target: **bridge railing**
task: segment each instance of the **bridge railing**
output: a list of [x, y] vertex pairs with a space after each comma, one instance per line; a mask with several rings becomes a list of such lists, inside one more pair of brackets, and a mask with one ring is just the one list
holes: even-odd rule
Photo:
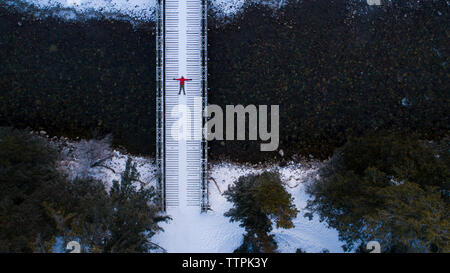
[[[208, 87], [207, 83], [208, 73], [207, 65], [208, 59], [207, 49], [208, 45], [207, 36], [208, 28], [207, 19], [207, 8], [208, 10], [207, 0], [201, 0], [201, 11], [202, 15], [201, 24], [201, 43], [202, 71], [202, 80], [201, 78], [202, 86], [202, 114], [207, 112], [208, 96]], [[202, 212], [206, 212], [210, 208], [209, 203], [208, 183], [209, 179], [208, 168], [208, 154], [207, 131], [207, 125], [206, 127], [207, 117], [203, 115], [202, 146], [202, 156], [201, 160], [202, 170], [202, 184], [201, 195], [202, 193], [201, 208]]]
[[164, 212], [166, 210], [165, 191], [165, 151], [164, 140], [165, 136], [164, 129], [164, 109], [165, 111], [164, 102], [164, 47], [165, 40], [164, 33], [164, 10], [165, 0], [158, 0], [156, 10], [156, 164], [161, 208]]

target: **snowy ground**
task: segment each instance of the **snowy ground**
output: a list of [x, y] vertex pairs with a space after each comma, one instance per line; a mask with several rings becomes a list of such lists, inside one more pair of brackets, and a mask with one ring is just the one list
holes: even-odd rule
[[[77, 20], [83, 18], [87, 18], [96, 17], [100, 15], [108, 17], [121, 18], [137, 22], [142, 21], [149, 21], [154, 20], [156, 0], [0, 0], [0, 3], [5, 3], [9, 6], [15, 6], [24, 11], [29, 12], [33, 12], [39, 16], [56, 16], [68, 20]], [[241, 10], [246, 3], [251, 3], [256, 2], [265, 4], [276, 8], [282, 5], [287, 0], [213, 0], [209, 3], [217, 13], [222, 16], [232, 16]]]
[[[315, 218], [311, 221], [304, 217], [302, 209], [306, 204], [308, 197], [305, 193], [305, 183], [315, 176], [321, 162], [297, 163], [292, 163], [282, 167], [276, 166], [262, 167], [230, 163], [215, 164], [209, 167], [211, 180], [209, 186], [211, 212], [202, 215], [196, 207], [193, 211], [172, 210], [169, 215], [174, 219], [168, 223], [163, 224], [164, 231], [155, 236], [151, 239], [169, 252], [231, 252], [240, 245], [244, 231], [237, 223], [230, 223], [228, 218], [222, 215], [233, 206], [227, 202], [222, 193], [241, 176], [253, 173], [259, 173], [268, 169], [277, 169], [282, 176], [286, 188], [294, 198], [295, 204], [300, 211], [294, 222], [295, 228], [287, 230], [274, 228], [273, 232], [278, 243], [278, 250], [285, 253], [294, 252], [298, 247], [308, 252], [319, 252], [326, 248], [331, 252], [342, 252], [341, 243], [338, 239], [337, 230], [327, 228], [326, 223], [321, 223]], [[108, 145], [101, 145], [83, 140], [76, 142], [63, 139], [53, 139], [66, 154], [60, 165], [72, 179], [81, 172], [88, 176], [97, 178], [110, 187], [113, 180], [119, 180], [121, 172], [125, 169], [125, 164], [129, 155], [119, 151], [107, 149]], [[141, 182], [147, 185], [156, 185], [154, 163], [152, 158], [130, 156], [137, 165]], [[84, 166], [90, 157], [81, 156], [88, 150], [93, 151], [92, 147], [97, 147], [97, 150], [107, 150], [99, 153], [98, 159], [104, 156], [113, 155], [110, 159], [104, 162], [104, 167], [91, 168], [86, 171]], [[94, 163], [96, 159], [89, 161]]]
[[336, 230], [327, 228], [326, 223], [320, 223], [316, 218], [311, 221], [304, 217], [302, 209], [306, 204], [308, 197], [305, 193], [305, 182], [315, 175], [318, 167], [292, 163], [284, 167], [277, 167], [261, 168], [228, 163], [211, 166], [210, 173], [211, 178], [217, 182], [217, 186], [212, 180], [209, 185], [211, 211], [207, 214], [195, 214], [195, 218], [188, 215], [172, 215], [174, 220], [163, 226], [166, 231], [155, 236], [153, 240], [171, 252], [231, 252], [240, 245], [244, 231], [237, 223], [230, 223], [228, 218], [222, 215], [233, 205], [226, 200], [222, 194], [229, 186], [241, 176], [253, 173], [258, 173], [267, 169], [278, 169], [286, 185], [286, 189], [293, 195], [295, 204], [300, 211], [294, 222], [295, 228], [287, 230], [274, 228], [273, 233], [278, 244], [278, 251], [287, 253], [295, 252], [298, 247], [308, 252], [319, 252], [326, 248], [331, 252], [342, 252], [341, 243], [338, 239], [338, 234]]
[[153, 19], [156, 0], [0, 0], [10, 6], [14, 6], [25, 12], [34, 12], [36, 15], [45, 17], [50, 15], [62, 18], [68, 20], [75, 20], [82, 19], [82, 17], [96, 17], [100, 15], [108, 17], [114, 17], [119, 18], [124, 17], [134, 21], [147, 21]]

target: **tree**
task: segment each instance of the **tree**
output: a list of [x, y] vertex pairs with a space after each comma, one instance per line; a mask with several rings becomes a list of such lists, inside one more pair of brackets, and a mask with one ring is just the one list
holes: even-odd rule
[[60, 197], [64, 195], [65, 179], [56, 171], [56, 161], [58, 157], [57, 150], [42, 138], [32, 135], [28, 132], [10, 128], [0, 128], [0, 248], [0, 252], [45, 252], [49, 251], [54, 242], [57, 231], [57, 226], [52, 216], [48, 214], [47, 205], [58, 206], [62, 203]]
[[103, 252], [105, 238], [109, 237], [109, 229], [113, 211], [111, 204], [111, 200], [106, 190], [104, 185], [101, 181], [90, 178], [83, 179], [78, 178], [68, 183], [66, 190], [69, 194], [69, 198], [64, 201], [64, 207], [54, 208], [49, 208], [50, 213], [54, 218], [58, 225], [59, 233], [65, 243], [75, 240], [80, 243], [83, 252]]
[[292, 219], [296, 217], [298, 211], [293, 203], [293, 199], [289, 193], [283, 187], [279, 174], [275, 172], [265, 172], [259, 175], [250, 175], [240, 177], [236, 183], [228, 188], [224, 194], [229, 202], [233, 203], [234, 207], [224, 214], [229, 217], [231, 222], [237, 221], [241, 222], [240, 226], [245, 228], [246, 232], [244, 236], [243, 244], [235, 251], [239, 252], [274, 252], [277, 247], [272, 235], [268, 234], [272, 229], [272, 219], [278, 228], [290, 228], [294, 227]]
[[139, 174], [136, 169], [135, 163], [129, 157], [120, 181], [114, 181], [109, 193], [106, 190], [102, 182], [91, 178], [81, 179], [75, 179], [68, 190], [72, 199], [66, 203], [66, 209], [52, 210], [65, 242], [78, 239], [84, 252], [112, 253], [137, 252], [146, 252], [160, 247], [150, 241], [151, 237], [157, 232], [163, 229], [158, 225], [162, 221], [167, 221], [169, 217], [162, 215], [157, 205], [156, 193], [153, 187], [147, 188], [139, 188], [135, 186], [139, 179]]
[[[357, 244], [386, 236], [394, 236], [389, 240], [383, 239], [385, 244], [383, 248], [388, 251], [409, 251], [415, 249], [411, 235], [417, 236], [416, 240], [429, 247], [428, 251], [432, 251], [438, 245], [438, 251], [442, 251], [448, 242], [448, 238], [441, 237], [445, 241], [437, 245], [435, 239], [431, 240], [430, 234], [448, 234], [448, 223], [441, 217], [431, 219], [427, 215], [432, 211], [448, 210], [448, 190], [450, 177], [445, 153], [449, 150], [436, 150], [412, 137], [374, 135], [351, 140], [337, 151], [320, 172], [320, 177], [308, 187], [307, 192], [312, 195], [314, 199], [308, 201], [306, 216], [311, 218], [314, 213], [318, 213], [322, 221], [326, 220], [330, 227], [337, 228], [341, 240], [345, 241], [344, 250], [351, 251]], [[426, 228], [404, 236], [397, 232], [387, 233], [409, 224], [412, 221], [420, 221]], [[409, 195], [419, 198], [415, 204], [406, 199], [399, 199]], [[437, 201], [436, 207], [425, 205], [431, 200]], [[430, 230], [430, 223], [440, 223]], [[405, 242], [410, 244], [400, 246], [395, 242]], [[393, 223], [392, 219], [399, 220]], [[439, 195], [434, 194], [439, 191]]]
[[161, 215], [159, 208], [156, 204], [156, 200], [157, 194], [153, 186], [149, 188], [140, 187], [139, 189], [134, 185], [139, 179], [139, 175], [136, 169], [136, 164], [129, 158], [126, 164], [126, 168], [121, 177], [121, 181], [114, 181], [110, 193], [112, 211], [112, 215], [109, 224], [109, 233], [105, 240], [103, 252], [147, 252], [156, 247], [149, 239], [158, 231], [163, 230], [158, 224], [163, 221], [170, 220], [168, 216]]
[[111, 253], [138, 252], [146, 252], [160, 247], [149, 240], [157, 231], [163, 231], [158, 222], [167, 221], [169, 217], [162, 215], [155, 199], [157, 195], [153, 187], [147, 188], [139, 188], [134, 185], [139, 181], [139, 175], [134, 164], [129, 157], [127, 161], [125, 171], [121, 174], [121, 181], [114, 181], [109, 194], [102, 182], [91, 178], [78, 178], [71, 182], [67, 188], [70, 197], [66, 200], [64, 207], [52, 208], [47, 208], [57, 224], [60, 235], [66, 243], [73, 240], [79, 241], [83, 252]]
[[378, 193], [385, 202], [385, 206], [376, 210], [374, 214], [366, 217], [367, 225], [367, 230], [365, 230], [369, 237], [379, 242], [386, 252], [439, 252], [448, 253], [450, 250], [450, 236], [448, 232], [450, 227], [450, 220], [449, 207], [443, 200], [439, 191], [433, 187], [428, 187], [424, 190], [418, 184], [407, 182], [406, 183], [381, 189]]
[[60, 174], [56, 167], [59, 156], [58, 150], [45, 139], [34, 135], [28, 132], [9, 128], [0, 128], [0, 252], [51, 252], [58, 237], [66, 243], [72, 240], [80, 241], [83, 252], [146, 252], [158, 246], [150, 241], [151, 237], [161, 229], [158, 223], [170, 219], [160, 213], [155, 188], [138, 188], [133, 184], [140, 181], [135, 164], [129, 158], [120, 182], [115, 180], [109, 194], [102, 182], [91, 178], [78, 178], [71, 180]]

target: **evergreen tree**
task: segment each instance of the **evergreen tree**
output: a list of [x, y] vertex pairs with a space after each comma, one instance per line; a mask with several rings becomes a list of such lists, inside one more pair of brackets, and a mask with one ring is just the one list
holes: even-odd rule
[[70, 181], [59, 173], [56, 167], [58, 151], [44, 139], [33, 135], [28, 132], [9, 128], [0, 128], [0, 252], [51, 252], [58, 236], [66, 243], [72, 240], [80, 241], [83, 252], [147, 252], [157, 246], [149, 240], [158, 231], [162, 230], [158, 223], [169, 220], [167, 216], [162, 215], [157, 204], [155, 188], [137, 188], [134, 184], [140, 180], [135, 164], [128, 158], [125, 170], [121, 177], [121, 181], [114, 181], [109, 194], [102, 182], [91, 178], [80, 178]]
[[407, 182], [402, 184], [381, 189], [378, 193], [385, 202], [385, 206], [376, 210], [374, 214], [368, 215], [365, 219], [367, 222], [367, 237], [380, 243], [385, 252], [418, 252], [422, 253], [431, 252], [439, 252], [448, 253], [450, 250], [450, 237], [449, 233], [450, 225], [450, 213], [448, 205], [444, 202], [439, 191], [433, 187], [428, 187], [424, 190], [418, 184]]
[[275, 222], [276, 226], [280, 228], [290, 228], [294, 227], [292, 220], [298, 213], [291, 196], [283, 187], [279, 174], [274, 172], [265, 172], [259, 175], [255, 175], [241, 176], [233, 186], [229, 186], [228, 190], [224, 194], [228, 201], [232, 202], [235, 206], [224, 214], [233, 222], [237, 221], [241, 222], [240, 226], [245, 228], [246, 232], [243, 243], [235, 252], [274, 252], [277, 246], [273, 236], [269, 234], [272, 229], [272, 218]]
[[101, 181], [90, 178], [78, 178], [69, 184], [67, 190], [71, 196], [65, 203], [64, 208], [60, 208], [52, 211], [52, 215], [55, 215], [60, 233], [65, 243], [75, 240], [80, 243], [83, 252], [103, 252], [104, 243], [109, 234], [108, 228], [112, 214], [112, 210], [111, 201], [103, 183]]
[[0, 252], [46, 252], [50, 250], [54, 242], [57, 226], [52, 216], [48, 214], [47, 206], [55, 204], [61, 204], [61, 198], [64, 194], [64, 180], [56, 170], [57, 151], [44, 140], [27, 132], [9, 128], [0, 128]]
[[[353, 249], [356, 243], [378, 239], [384, 242], [382, 248], [388, 252], [426, 251], [419, 246], [428, 246], [427, 251], [443, 251], [448, 243], [449, 226], [445, 216], [449, 205], [448, 192], [450, 177], [447, 160], [449, 151], [435, 149], [413, 138], [375, 135], [351, 140], [335, 153], [320, 173], [320, 177], [306, 189], [314, 198], [308, 202], [307, 209], [310, 212], [304, 215], [312, 218], [312, 213], [318, 213], [321, 220], [326, 220], [330, 226], [337, 229], [341, 240], [345, 241], [344, 250], [349, 251]], [[420, 225], [423, 229], [413, 229], [412, 222]], [[401, 234], [399, 230], [408, 231], [407, 234]], [[443, 241], [437, 244], [437, 238]], [[413, 202], [411, 197], [417, 197]]]
[[112, 209], [112, 215], [109, 230], [109, 236], [105, 239], [104, 252], [147, 252], [155, 247], [149, 240], [156, 232], [163, 229], [157, 224], [163, 221], [167, 221], [169, 217], [161, 215], [158, 207], [155, 203], [155, 199], [157, 195], [154, 187], [146, 188], [141, 187], [138, 189], [134, 184], [139, 181], [139, 175], [136, 169], [136, 164], [129, 158], [126, 164], [126, 168], [121, 177], [121, 181], [114, 181], [110, 192], [110, 196]]
[[54, 216], [58, 225], [59, 232], [66, 243], [73, 240], [79, 241], [83, 252], [95, 252], [100, 253], [147, 252], [159, 246], [153, 244], [150, 240], [155, 233], [162, 230], [158, 224], [162, 221], [168, 221], [168, 217], [162, 215], [156, 203], [156, 193], [153, 187], [147, 188], [139, 188], [134, 185], [139, 181], [139, 175], [134, 164], [129, 158], [120, 181], [114, 181], [109, 193], [102, 182], [91, 178], [79, 178], [71, 182], [67, 190], [70, 194], [70, 198], [66, 202], [64, 207], [55, 208], [49, 208], [50, 213]]

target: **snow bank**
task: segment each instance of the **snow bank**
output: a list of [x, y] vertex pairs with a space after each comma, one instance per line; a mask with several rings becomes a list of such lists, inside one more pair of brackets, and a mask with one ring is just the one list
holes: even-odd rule
[[133, 21], [146, 21], [153, 20], [156, 0], [13, 0], [0, 0], [10, 6], [13, 6], [24, 12], [33, 12], [39, 16], [47, 16], [49, 15], [59, 17], [66, 20], [75, 20], [87, 17], [95, 17], [101, 15], [106, 17], [127, 18]]
[[156, 167], [152, 158], [128, 155], [120, 151], [112, 149], [107, 141], [101, 140], [89, 140], [71, 141], [63, 137], [49, 140], [57, 146], [61, 153], [61, 159], [58, 164], [60, 170], [64, 172], [71, 180], [77, 177], [87, 178], [88, 177], [102, 181], [109, 190], [114, 180], [120, 181], [121, 175], [125, 169], [126, 163], [129, 157], [136, 164], [136, 168], [139, 173], [139, 180], [135, 186], [157, 186], [156, 175]]
[[254, 3], [256, 3], [264, 5], [269, 6], [275, 9], [279, 8], [285, 4], [288, 0], [212, 0], [212, 9], [220, 16], [225, 16], [230, 17], [234, 15], [243, 9], [247, 5]]
[[[55, 16], [67, 20], [74, 20], [86, 18], [96, 17], [100, 15], [107, 17], [118, 18], [124, 18], [134, 22], [147, 21], [154, 21], [156, 0], [0, 0], [0, 3], [5, 3], [9, 6], [14, 6], [25, 12], [34, 12], [35, 15], [42, 16]], [[276, 8], [284, 4], [286, 0], [212, 0], [210, 3], [211, 7], [219, 16], [230, 17], [240, 11], [246, 4], [255, 3], [259, 3]]]

